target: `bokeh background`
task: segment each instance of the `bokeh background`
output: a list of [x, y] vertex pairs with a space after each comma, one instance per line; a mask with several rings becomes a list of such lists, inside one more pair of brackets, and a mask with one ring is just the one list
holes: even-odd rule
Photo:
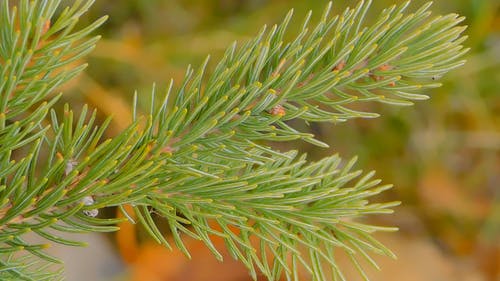
[[[377, 236], [400, 257], [397, 261], [378, 257], [382, 271], [368, 270], [373, 280], [479, 281], [500, 279], [500, 0], [456, 0], [451, 1], [436, 1], [432, 7], [434, 14], [455, 13], [466, 16], [467, 34], [469, 38], [464, 44], [471, 48], [466, 65], [442, 78], [443, 87], [426, 92], [432, 99], [402, 108], [370, 104], [371, 109], [381, 113], [382, 117], [368, 120], [354, 120], [341, 124], [322, 124], [311, 126], [317, 137], [331, 145], [331, 149], [321, 149], [299, 142], [281, 148], [296, 148], [309, 154], [313, 160], [337, 152], [345, 158], [359, 155], [358, 167], [368, 170], [374, 169], [385, 182], [393, 183], [395, 187], [376, 200], [400, 200], [402, 204], [393, 215], [370, 218], [376, 223], [399, 226], [400, 232]], [[122, 0], [118, 1], [97, 1], [83, 21], [89, 21], [105, 14], [111, 17], [99, 31], [104, 36], [88, 59], [89, 68], [65, 89], [64, 100], [77, 107], [84, 103], [98, 109], [102, 117], [114, 115], [110, 135], [116, 134], [130, 122], [132, 97], [135, 90], [139, 92], [139, 105], [146, 107], [153, 82], [159, 90], [164, 89], [171, 78], [179, 83], [188, 64], [199, 66], [207, 54], [211, 54], [213, 65], [233, 40], [243, 42], [255, 35], [262, 25], [278, 23], [290, 8], [295, 8], [295, 19], [288, 30], [293, 36], [307, 10], [313, 10], [313, 15], [320, 15], [328, 1], [272, 0]], [[141, 230], [126, 228], [139, 234], [137, 248], [132, 250], [117, 242], [115, 236], [86, 236], [81, 239], [91, 240], [92, 248], [58, 252], [68, 263], [68, 280], [186, 280], [232, 280], [237, 281], [250, 280], [243, 268], [231, 261], [221, 264], [214, 262], [208, 251], [193, 241], [194, 262], [190, 262], [177, 252], [160, 249], [139, 236]], [[382, 8], [403, 1], [391, 0], [376, 0], [368, 17], [374, 17]], [[355, 1], [335, 0], [333, 13], [340, 13], [347, 5], [355, 6]], [[347, 267], [348, 280], [362, 280]], [[137, 255], [136, 259], [124, 261], [123, 256]], [[425, 1], [413, 1], [412, 7], [418, 7]]]

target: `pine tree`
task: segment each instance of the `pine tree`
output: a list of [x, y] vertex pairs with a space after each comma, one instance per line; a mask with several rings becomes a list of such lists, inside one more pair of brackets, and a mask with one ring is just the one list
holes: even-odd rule
[[[462, 47], [464, 26], [457, 26], [464, 19], [455, 14], [432, 17], [427, 4], [407, 14], [409, 2], [384, 9], [373, 23], [366, 25], [363, 20], [369, 11], [370, 1], [362, 1], [337, 17], [330, 14], [331, 2], [315, 26], [310, 25], [311, 12], [307, 15], [302, 28], [285, 35], [292, 12], [278, 25], [263, 29], [251, 40], [240, 46], [232, 44], [211, 71], [207, 71], [208, 57], [198, 69], [188, 67], [182, 83], [175, 87], [173, 80], [165, 93], [152, 90], [150, 111], [141, 115], [134, 101], [134, 120], [124, 131], [110, 139], [103, 139], [109, 120], [97, 125], [96, 112], [85, 108], [76, 116], [67, 104], [60, 115], [54, 108], [62, 94], [56, 94], [58, 88], [86, 68], [74, 63], [91, 51], [100, 37], [91, 35], [107, 18], [103, 17], [86, 26], [78, 27], [78, 20], [92, 5], [93, 0], [75, 0], [70, 7], [63, 7], [60, 0], [2, 1], [0, 5], [0, 233], [0, 280], [59, 280], [62, 272], [47, 269], [59, 261], [43, 251], [51, 242], [80, 247], [86, 243], [65, 238], [64, 233], [117, 231], [116, 224], [124, 218], [101, 218], [98, 214], [101, 208], [118, 207], [126, 217], [134, 217], [158, 243], [171, 247], [152, 216], [160, 216], [167, 224], [176, 246], [190, 256], [182, 241], [185, 235], [202, 240], [215, 256], [222, 258], [209, 237], [221, 236], [233, 257], [245, 264], [253, 277], [262, 274], [272, 281], [282, 276], [295, 281], [299, 266], [310, 273], [313, 280], [345, 280], [335, 258], [336, 251], [343, 251], [350, 257], [362, 276], [366, 277], [358, 263], [360, 257], [377, 266], [368, 253], [394, 255], [370, 235], [377, 231], [392, 231], [396, 228], [371, 225], [360, 221], [367, 215], [389, 213], [398, 202], [372, 203], [371, 197], [392, 187], [374, 178], [374, 172], [365, 173], [355, 167], [355, 158], [345, 161], [335, 154], [313, 163], [296, 151], [281, 151], [266, 145], [266, 141], [302, 140], [323, 147], [329, 147], [311, 134], [293, 128], [290, 121], [338, 123], [355, 118], [374, 118], [379, 114], [352, 109], [359, 103], [377, 102], [395, 105], [411, 105], [413, 100], [427, 99], [423, 92], [441, 85], [434, 80], [464, 63], [460, 58], [468, 51]], [[29, 231], [47, 239], [47, 244], [32, 244], [24, 238]], [[128, 214], [123, 206], [131, 206], [134, 214]]]

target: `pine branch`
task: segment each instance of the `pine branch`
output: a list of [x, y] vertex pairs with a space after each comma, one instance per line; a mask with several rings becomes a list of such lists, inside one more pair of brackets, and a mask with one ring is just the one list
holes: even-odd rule
[[[234, 43], [208, 76], [208, 58], [197, 71], [189, 67], [179, 88], [171, 85], [160, 102], [156, 102], [156, 91], [152, 92], [151, 107], [147, 116], [139, 116], [134, 105], [134, 123], [113, 139], [102, 140], [107, 124], [95, 126], [95, 113], [89, 113], [86, 106], [76, 121], [68, 105], [61, 116], [51, 110], [51, 126], [43, 125], [49, 111], [58, 98], [49, 96], [55, 88], [83, 69], [68, 65], [89, 52], [98, 38], [85, 39], [104, 19], [99, 20], [79, 31], [72, 31], [78, 17], [88, 9], [93, 1], [79, 1], [71, 8], [64, 10], [48, 29], [40, 25], [52, 17], [60, 1], [21, 1], [19, 10], [9, 10], [8, 0], [2, 2], [1, 50], [0, 147], [0, 236], [6, 255], [0, 273], [37, 281], [43, 269], [21, 274], [22, 264], [10, 261], [10, 254], [22, 252], [29, 258], [37, 257], [54, 262], [58, 261], [43, 252], [44, 245], [31, 245], [22, 239], [27, 230], [53, 242], [78, 247], [85, 244], [62, 237], [61, 233], [115, 231], [118, 219], [104, 219], [96, 217], [100, 208], [131, 204], [139, 221], [158, 243], [170, 246], [151, 215], [158, 214], [168, 223], [176, 245], [189, 256], [189, 251], [182, 242], [184, 234], [202, 240], [218, 258], [222, 257], [210, 240], [215, 235], [223, 238], [230, 253], [246, 265], [255, 279], [259, 271], [270, 280], [276, 280], [281, 276], [297, 280], [297, 267], [303, 267], [316, 280], [327, 280], [324, 264], [329, 265], [333, 280], [345, 280], [333, 254], [337, 248], [344, 251], [365, 277], [357, 261], [360, 257], [375, 265], [368, 252], [394, 256], [391, 252], [371, 236], [373, 232], [395, 230], [356, 222], [367, 215], [389, 213], [396, 202], [370, 204], [369, 199], [390, 187], [373, 178], [374, 174], [353, 170], [355, 160], [344, 162], [337, 155], [310, 163], [295, 151], [281, 152], [262, 144], [262, 140], [283, 141], [299, 139], [321, 146], [328, 146], [311, 135], [292, 128], [289, 120], [301, 120], [308, 122], [339, 122], [354, 118], [373, 118], [377, 113], [354, 111], [355, 104], [370, 101], [409, 106], [411, 100], [426, 99], [421, 90], [440, 86], [433, 80], [464, 63], [459, 58], [468, 50], [459, 45], [466, 39], [460, 35], [464, 28], [456, 25], [463, 19], [454, 15], [430, 18], [429, 3], [409, 15], [403, 14], [410, 2], [384, 10], [374, 24], [364, 26], [363, 19], [369, 8], [370, 1], [360, 3], [340, 16], [330, 16], [330, 3], [317, 26], [311, 29], [308, 14], [301, 30], [288, 42], [286, 30], [293, 13], [288, 14], [282, 24], [261, 31], [255, 38], [239, 48]], [[24, 157], [15, 158], [12, 151], [19, 151]]]
[[104, 22], [106, 16], [79, 30], [75, 29], [79, 17], [87, 11], [94, 1], [75, 1], [72, 6], [58, 11], [61, 1], [15, 1], [18, 6], [11, 7], [9, 0], [1, 0], [0, 8], [0, 166], [0, 238], [3, 248], [1, 259], [0, 280], [53, 280], [60, 279], [60, 272], [44, 265], [38, 266], [43, 259], [53, 262], [59, 262], [43, 252], [50, 244], [33, 245], [22, 238], [26, 233], [33, 232], [58, 243], [69, 244], [81, 244], [48, 234], [46, 229], [53, 228], [63, 219], [74, 215], [80, 209], [68, 210], [59, 208], [55, 205], [64, 195], [64, 190], [55, 188], [49, 183], [61, 178], [53, 172], [59, 167], [45, 166], [45, 171], [39, 174], [38, 167], [48, 164], [43, 159], [45, 141], [49, 141], [50, 126], [46, 125], [47, 114], [60, 96], [52, 94], [58, 87], [72, 78], [84, 69], [86, 65], [77, 61], [91, 51], [100, 36], [88, 38], [89, 34]]
[[60, 280], [62, 277], [62, 270], [57, 270], [47, 267], [51, 264], [44, 263], [39, 259], [27, 256], [20, 258], [16, 258], [12, 255], [2, 253], [2, 255], [8, 255], [1, 259], [0, 260], [0, 276], [1, 280], [38, 280], [42, 281], [49, 280]]

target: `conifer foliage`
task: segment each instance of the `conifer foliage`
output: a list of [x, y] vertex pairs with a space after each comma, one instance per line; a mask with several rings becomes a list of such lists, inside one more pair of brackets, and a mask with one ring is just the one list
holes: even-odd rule
[[[223, 258], [210, 240], [213, 235], [222, 237], [231, 255], [245, 264], [253, 277], [262, 274], [270, 280], [298, 278], [298, 268], [310, 273], [313, 280], [345, 280], [336, 261], [337, 251], [344, 251], [363, 275], [358, 259], [365, 259], [377, 267], [369, 254], [394, 255], [370, 235], [376, 231], [391, 231], [395, 228], [370, 225], [359, 220], [368, 215], [388, 213], [399, 202], [375, 203], [369, 201], [371, 197], [391, 187], [374, 178], [374, 172], [363, 172], [355, 168], [355, 158], [346, 162], [335, 154], [313, 163], [296, 151], [281, 152], [267, 145], [265, 141], [286, 141], [299, 139], [324, 147], [328, 145], [292, 127], [290, 120], [334, 123], [356, 118], [374, 118], [377, 113], [355, 110], [357, 104], [370, 101], [398, 105], [412, 105], [411, 101], [427, 99], [426, 90], [440, 86], [434, 79], [465, 63], [460, 58], [468, 50], [462, 47], [464, 26], [457, 26], [464, 19], [454, 14], [433, 17], [428, 10], [430, 3], [408, 12], [410, 2], [384, 9], [373, 22], [366, 24], [363, 19], [369, 11], [370, 1], [362, 1], [338, 15], [330, 15], [331, 3], [326, 7], [318, 23], [311, 26], [309, 12], [300, 30], [286, 30], [293, 13], [288, 13], [280, 24], [262, 30], [251, 40], [241, 45], [234, 43], [208, 72], [209, 58], [198, 68], [189, 67], [181, 84], [172, 82], [166, 92], [152, 92], [149, 112], [140, 114], [135, 101], [133, 122], [120, 134], [110, 139], [103, 138], [108, 122], [97, 124], [96, 113], [85, 108], [76, 116], [67, 104], [61, 114], [52, 109], [60, 97], [56, 90], [86, 67], [74, 64], [93, 49], [100, 36], [91, 35], [105, 20], [105, 16], [84, 27], [77, 25], [79, 19], [92, 5], [92, 0], [76, 0], [67, 8], [58, 0], [0, 0], [0, 226], [0, 280], [58, 280], [61, 272], [52, 270], [58, 260], [43, 251], [51, 242], [80, 247], [84, 242], [68, 240], [64, 233], [116, 231], [119, 219], [99, 218], [101, 208], [132, 206], [137, 220], [158, 243], [179, 247], [189, 257], [189, 249], [183, 245], [185, 235], [204, 241], [216, 257]], [[158, 215], [167, 223], [175, 245], [171, 245], [156, 223]], [[32, 244], [24, 238], [30, 232], [46, 239], [47, 244]]]

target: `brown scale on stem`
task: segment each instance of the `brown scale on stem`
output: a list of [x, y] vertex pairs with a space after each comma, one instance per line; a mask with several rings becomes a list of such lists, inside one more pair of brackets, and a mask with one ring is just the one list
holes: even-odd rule
[[345, 67], [346, 63], [344, 60], [342, 60], [331, 70], [334, 71], [340, 71]]
[[51, 26], [51, 21], [52, 20], [48, 19], [44, 22], [41, 33], [42, 36], [45, 35], [50, 28]]
[[[379, 71], [387, 71], [393, 69], [393, 67], [389, 64], [383, 64], [376, 69]], [[385, 77], [384, 76], [378, 75], [370, 74], [370, 77], [375, 81], [379, 81], [385, 79]], [[395, 82], [396, 81], [392, 81], [388, 83], [389, 84], [387, 85], [392, 87], [396, 85]]]
[[282, 105], [279, 104], [270, 109], [269, 113], [274, 116], [284, 116], [286, 114], [286, 110], [285, 109]]

